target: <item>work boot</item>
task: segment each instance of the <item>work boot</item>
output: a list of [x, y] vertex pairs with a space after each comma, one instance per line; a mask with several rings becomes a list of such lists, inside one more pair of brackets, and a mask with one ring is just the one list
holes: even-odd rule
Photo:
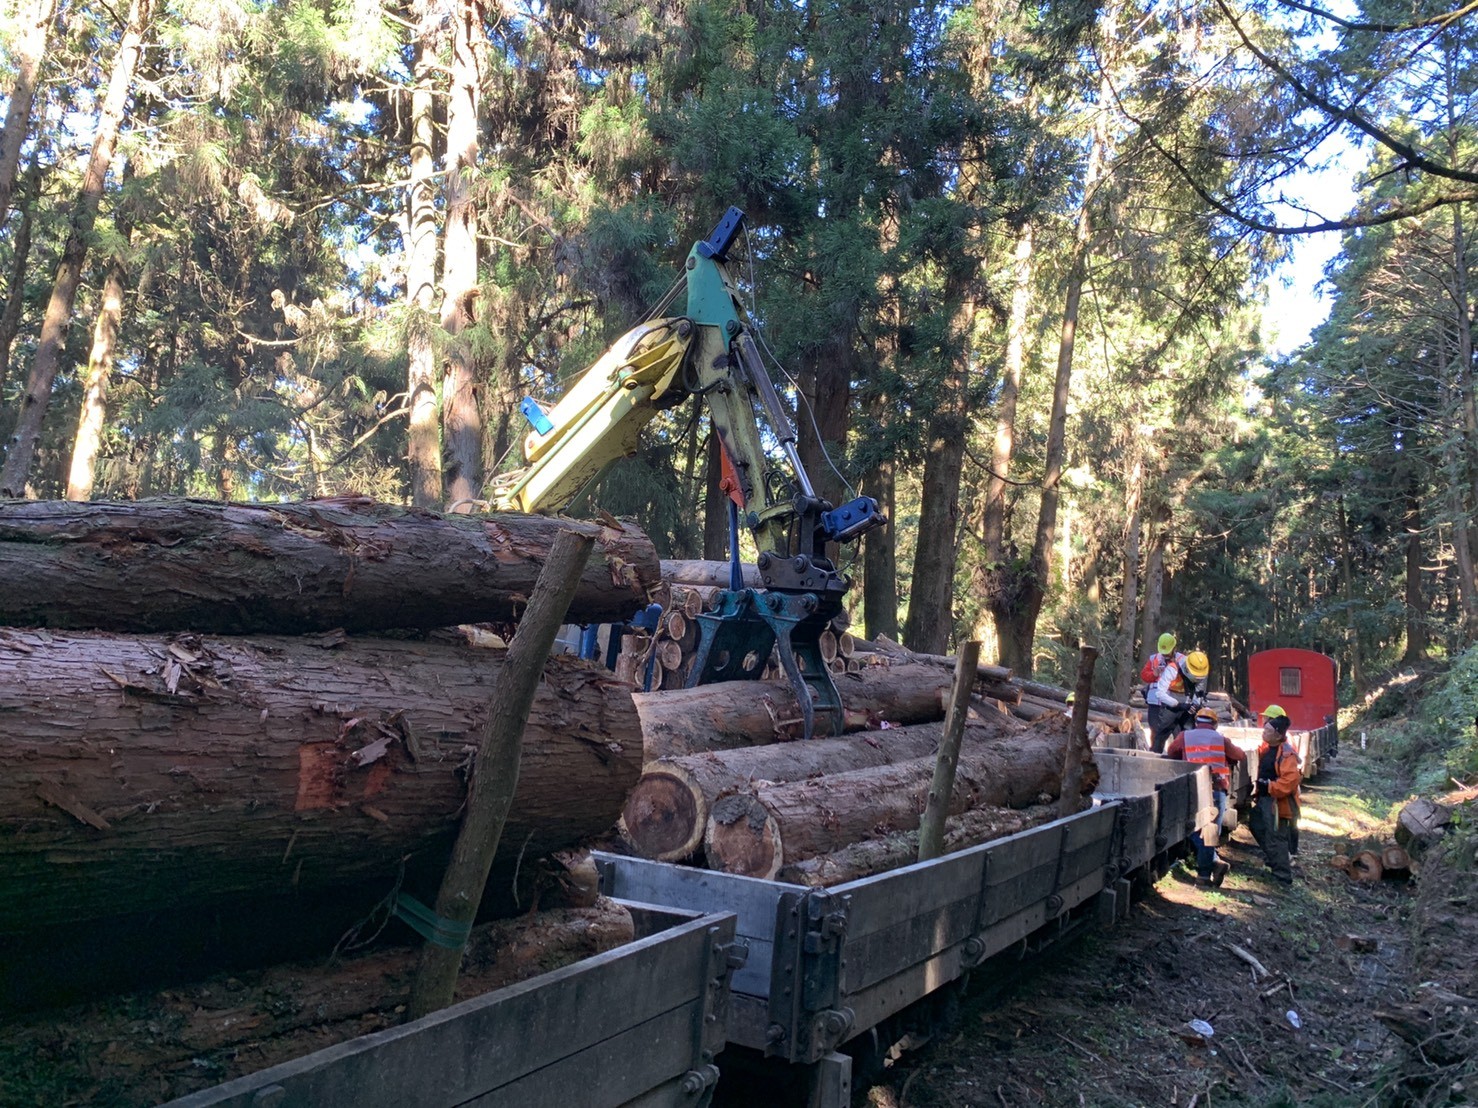
[[1215, 887], [1221, 887], [1226, 876], [1230, 869], [1230, 863], [1219, 860], [1214, 863], [1213, 870], [1210, 880], [1210, 884]]
[[1213, 887], [1213, 881], [1212, 877], [1198, 876], [1193, 880], [1196, 888], [1209, 888]]

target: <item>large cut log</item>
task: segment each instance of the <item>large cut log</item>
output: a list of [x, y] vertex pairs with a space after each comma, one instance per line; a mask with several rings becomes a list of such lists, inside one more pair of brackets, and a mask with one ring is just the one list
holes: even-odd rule
[[[934, 758], [927, 758], [778, 785], [758, 783], [748, 791], [728, 794], [714, 803], [705, 836], [705, 850], [710, 869], [772, 879], [784, 865], [837, 850], [844, 845], [893, 831], [916, 829], [933, 774]], [[1020, 808], [1054, 800], [1059, 794], [1068, 740], [1069, 720], [1050, 716], [1022, 732], [1011, 742], [979, 745], [961, 754], [948, 815], [987, 805]], [[1079, 785], [1086, 796], [1097, 786], [1097, 769], [1087, 762]]]
[[253, 504], [182, 500], [83, 503], [0, 501], [0, 624], [145, 632], [187, 630], [204, 633], [295, 633], [334, 629], [370, 631], [516, 619], [525, 605], [555, 536], [563, 528], [599, 536], [568, 618], [579, 623], [628, 619], [660, 582], [659, 562], [651, 542], [638, 531], [534, 515], [448, 516], [376, 503], [366, 498], [340, 498], [288, 504]]
[[[425, 642], [350, 639], [129, 637], [104, 633], [7, 631], [0, 637], [0, 865], [8, 895], [0, 903], [0, 933], [60, 921], [393, 877], [406, 856], [445, 850], [466, 795], [465, 778], [504, 653]], [[640, 770], [641, 735], [628, 688], [593, 664], [556, 656], [550, 659], [523, 738], [523, 767], [498, 856], [508, 862], [544, 854], [611, 829]]]
[[[855, 734], [849, 737], [790, 742], [715, 752], [648, 763], [624, 806], [621, 828], [623, 837], [637, 855], [661, 861], [682, 861], [691, 856], [701, 845], [713, 802], [722, 794], [744, 788], [759, 780], [774, 783], [802, 780], [819, 775], [889, 765], [933, 755], [941, 738], [943, 723], [935, 722]], [[1013, 735], [1026, 727], [1008, 716], [999, 714], [968, 726], [965, 741], [971, 744]]]
[[[399, 945], [333, 959], [281, 964], [261, 971], [226, 974], [199, 983], [10, 1020], [0, 1032], [0, 1090], [30, 1087], [21, 1068], [46, 1054], [49, 1088], [94, 1089], [95, 1094], [77, 1100], [122, 1106], [153, 1105], [401, 1023], [418, 952], [417, 946]], [[589, 907], [550, 910], [480, 926], [472, 932], [458, 989], [459, 998], [475, 997], [630, 943], [634, 932], [632, 915], [620, 904], [602, 898]]]
[[[633, 696], [641, 721], [647, 761], [777, 742], [799, 737], [804, 729], [798, 702], [789, 684], [783, 681], [737, 681], [656, 693], [638, 693]], [[942, 720], [952, 677], [949, 671], [927, 664], [866, 666], [858, 672], [837, 675], [835, 679], [845, 712], [844, 731], [877, 729], [882, 722], [905, 724]], [[991, 680], [977, 682], [976, 690], [988, 696], [1014, 693]], [[818, 715], [818, 732], [827, 726]]]
[[[777, 875], [781, 881], [818, 887], [842, 884], [911, 864], [917, 860], [919, 831], [898, 831], [882, 837], [849, 844], [833, 852], [783, 866]], [[1015, 834], [1056, 818], [1055, 807], [1035, 805], [1021, 810], [989, 806], [972, 809], [945, 821], [944, 854]]]

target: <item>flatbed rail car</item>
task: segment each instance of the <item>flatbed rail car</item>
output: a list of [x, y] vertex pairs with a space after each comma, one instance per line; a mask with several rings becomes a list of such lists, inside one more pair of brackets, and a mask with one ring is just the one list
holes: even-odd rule
[[1181, 762], [1100, 754], [1100, 788], [1092, 808], [1029, 830], [925, 862], [822, 890], [609, 854], [595, 855], [606, 894], [697, 911], [732, 910], [750, 957], [733, 977], [729, 1042], [800, 1071], [809, 1108], [845, 1108], [850, 1102], [852, 1058], [843, 1048], [867, 1036], [886, 1049], [896, 1040], [878, 1028], [994, 956], [1044, 945], [1096, 917], [1108, 923], [1126, 914], [1136, 884], [1144, 887], [1164, 873], [1191, 833], [1216, 821], [1208, 769]]
[[166, 1108], [436, 1108], [472, 1104], [492, 1108], [701, 1108], [710, 1103], [719, 1074], [713, 1060], [726, 1043], [730, 977], [746, 952], [735, 940], [735, 917], [730, 913], [699, 914], [629, 903], [637, 928], [635, 942], [456, 1005], [401, 1026], [373, 1033], [172, 1101]]

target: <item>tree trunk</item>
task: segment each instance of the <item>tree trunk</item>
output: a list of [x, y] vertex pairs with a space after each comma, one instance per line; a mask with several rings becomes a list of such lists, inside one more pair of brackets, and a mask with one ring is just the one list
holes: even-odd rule
[[[407, 856], [443, 861], [466, 797], [465, 773], [503, 663], [502, 652], [411, 641], [289, 638], [126, 637], [107, 634], [9, 631], [0, 644], [0, 708], [7, 723], [0, 745], [0, 807], [6, 831], [0, 844], [9, 897], [0, 907], [0, 932], [246, 896], [266, 896], [382, 878], [389, 887]], [[640, 771], [640, 731], [628, 690], [588, 662], [551, 657], [523, 739], [523, 765], [499, 856], [532, 859], [609, 830]]]
[[0, 228], [6, 223], [20, 162], [20, 155], [28, 133], [39, 69], [45, 57], [57, 0], [36, 0], [29, 11], [25, 13], [15, 35], [10, 53], [17, 73], [10, 94], [3, 129], [0, 133]]
[[[1157, 506], [1150, 519], [1150, 547], [1146, 558], [1145, 591], [1141, 629], [1141, 640], [1147, 652], [1151, 643], [1157, 642], [1158, 636], [1165, 628], [1161, 627], [1164, 590], [1164, 554], [1167, 543], [1168, 511], [1162, 506]], [[1182, 650], [1190, 648], [1188, 643]]]
[[0, 393], [4, 392], [9, 376], [11, 352], [23, 318], [25, 303], [25, 286], [30, 260], [30, 251], [34, 220], [34, 209], [38, 191], [36, 185], [40, 178], [34, 153], [27, 175], [29, 185], [12, 244], [12, 260], [4, 309], [0, 314]]
[[[914, 559], [904, 640], [910, 649], [928, 653], [945, 653], [954, 628], [952, 604], [960, 518], [959, 497], [967, 427], [970, 377], [970, 340], [975, 324], [975, 299], [959, 288], [946, 290], [947, 299], [959, 302], [951, 330], [952, 361], [944, 386], [945, 394], [930, 420], [923, 470], [918, 534], [931, 540], [918, 542]], [[957, 273], [951, 284], [963, 285]]]
[[[96, 477], [96, 464], [105, 422], [107, 393], [111, 382], [116, 347], [122, 320], [126, 260], [120, 251], [113, 254], [108, 261], [84, 384], [84, 394], [70, 463], [66, 499], [73, 501], [85, 501], [91, 499]], [[123, 247], [127, 247], [131, 230], [126, 221], [120, 217], [117, 228]]]
[[90, 239], [140, 53], [144, 29], [149, 24], [152, 0], [132, 0], [99, 116], [98, 128], [73, 213], [55, 282], [43, 321], [36, 352], [16, 426], [0, 471], [0, 496], [23, 496], [60, 361]]
[[[691, 856], [701, 844], [713, 803], [723, 794], [745, 788], [753, 781], [792, 782], [820, 775], [895, 764], [933, 755], [941, 738], [943, 723], [933, 722], [857, 734], [851, 737], [782, 743], [648, 762], [622, 810], [623, 837], [638, 856], [664, 861], [681, 861]], [[971, 744], [1016, 735], [1025, 725], [1007, 715], [996, 715], [968, 725], [964, 739], [967, 749]]]
[[447, 111], [447, 149], [444, 184], [446, 207], [441, 324], [448, 337], [443, 385], [443, 409], [446, 482], [445, 493], [451, 507], [482, 497], [484, 480], [481, 388], [472, 346], [462, 334], [476, 322], [474, 307], [479, 292], [477, 210], [473, 187], [479, 154], [478, 113], [481, 80], [475, 36], [483, 33], [481, 0], [455, 0], [450, 96]]
[[[779, 785], [756, 783], [752, 791], [724, 796], [714, 805], [704, 842], [710, 869], [772, 879], [782, 866], [830, 852], [849, 844], [893, 831], [916, 829], [934, 771], [933, 757]], [[1020, 808], [1057, 799], [1069, 736], [1068, 720], [1053, 716], [1038, 723], [1008, 743], [991, 744], [965, 752], [959, 761], [949, 807], [950, 815], [986, 805]], [[1087, 766], [1083, 775], [1084, 796], [1097, 786], [1097, 774]]]
[[717, 432], [710, 427], [705, 454], [703, 548], [703, 559], [721, 563], [727, 560], [729, 552], [728, 497], [720, 488], [721, 474], [721, 445]]
[[[662, 559], [660, 563], [661, 578], [665, 584], [727, 589], [730, 585], [730, 566], [726, 558], [721, 560]], [[741, 577], [746, 587], [763, 588], [757, 567], [752, 564], [741, 564]]]
[[[778, 872], [776, 880], [813, 887], [830, 887], [889, 871], [913, 863], [917, 857], [919, 832], [903, 831], [846, 845], [832, 852], [785, 865]], [[1056, 818], [1056, 809], [1044, 804], [1023, 809], [983, 806], [966, 811], [946, 821], [942, 853], [947, 854], [1027, 830]]]
[[525, 605], [556, 533], [568, 527], [599, 536], [597, 553], [590, 561], [569, 618], [580, 623], [622, 619], [644, 604], [660, 573], [654, 549], [642, 534], [543, 516], [442, 517], [354, 498], [262, 505], [163, 500], [123, 503], [14, 502], [0, 506], [0, 624], [101, 628], [137, 631], [192, 630], [216, 633], [362, 631], [516, 619]]
[[443, 503], [440, 432], [435, 380], [436, 369], [433, 345], [433, 302], [436, 284], [437, 220], [434, 191], [434, 103], [437, 62], [436, 35], [443, 13], [440, 3], [424, 3], [415, 37], [411, 102], [410, 171], [407, 196], [407, 406], [409, 410], [407, 454], [412, 502], [416, 507], [434, 509]]
[[1031, 299], [1032, 264], [1034, 245], [1034, 226], [1028, 221], [1020, 230], [1014, 254], [1014, 284], [1008, 324], [1008, 339], [997, 408], [991, 472], [988, 476], [982, 510], [982, 526], [986, 562], [999, 564], [1004, 558], [1005, 515], [1005, 492], [1014, 450], [1014, 428], [1025, 357]]
[[896, 512], [895, 495], [895, 464], [891, 459], [882, 461], [869, 473], [864, 484], [864, 493], [876, 499], [882, 512], [891, 521], [889, 526], [874, 529], [863, 537], [863, 623], [868, 637], [886, 636], [896, 640], [899, 636], [899, 613], [897, 554]]
[[[1421, 581], [1422, 563], [1421, 535], [1422, 523], [1420, 493], [1413, 474], [1407, 496], [1407, 503], [1403, 521], [1405, 532], [1405, 582], [1404, 586], [1406, 637], [1406, 643], [1402, 659], [1403, 664], [1416, 664], [1426, 656], [1428, 643], [1427, 624], [1427, 604]], [[1463, 530], [1460, 526], [1455, 537], [1460, 537]]]
[[[803, 729], [799, 705], [789, 683], [733, 681], [685, 689], [632, 695], [641, 721], [646, 762], [798, 739]], [[913, 665], [868, 666], [855, 673], [838, 674], [835, 680], [844, 706], [846, 731], [874, 730], [884, 721], [894, 725], [940, 721], [952, 679], [948, 668], [913, 663]], [[976, 686], [989, 694], [995, 682], [982, 682]]]
[[1139, 436], [1135, 435], [1134, 454], [1126, 497], [1126, 525], [1122, 573], [1121, 606], [1118, 633], [1118, 654], [1113, 687], [1114, 700], [1128, 702], [1139, 669], [1134, 632], [1138, 601], [1140, 544], [1142, 525], [1140, 509], [1144, 474], [1143, 455], [1139, 448]]
[[1349, 638], [1349, 680], [1355, 689], [1355, 696], [1362, 697], [1369, 691], [1370, 685], [1366, 683], [1366, 664], [1360, 648], [1360, 626], [1355, 620], [1355, 579], [1349, 556], [1349, 518], [1345, 513], [1345, 499], [1342, 495], [1338, 502], [1339, 518], [1339, 584], [1345, 603], [1345, 633]]

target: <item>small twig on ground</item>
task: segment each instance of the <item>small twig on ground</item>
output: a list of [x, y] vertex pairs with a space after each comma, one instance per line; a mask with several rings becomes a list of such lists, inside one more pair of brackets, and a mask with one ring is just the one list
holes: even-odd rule
[[1244, 1076], [1254, 1079], [1263, 1084], [1266, 1080], [1251, 1062], [1238, 1040], [1229, 1036], [1227, 1041], [1236, 1047], [1246, 1068], [1243, 1072]]
[[1105, 1064], [1102, 1058], [1095, 1053], [1082, 1046], [1070, 1038], [1060, 1033], [1054, 1033], [1056, 1037], [1079, 1051], [1085, 1055], [1101, 1064]]
[[1228, 951], [1252, 967], [1258, 977], [1272, 976], [1269, 972], [1257, 958], [1243, 948], [1235, 944], [1228, 943], [1224, 946]]
[[1310, 1076], [1332, 1087], [1347, 1093], [1352, 1094], [1356, 1091], [1353, 1087], [1315, 1072], [1310, 1071]]
[[1011, 1108], [1005, 1097], [1001, 1086], [998, 1085], [996, 1089], [996, 1094], [1003, 1108]]
[[923, 1067], [918, 1067], [913, 1070], [905, 1080], [900, 1088], [898, 1100], [899, 1100], [899, 1108], [907, 1108], [907, 1099], [911, 1087], [923, 1071]]

